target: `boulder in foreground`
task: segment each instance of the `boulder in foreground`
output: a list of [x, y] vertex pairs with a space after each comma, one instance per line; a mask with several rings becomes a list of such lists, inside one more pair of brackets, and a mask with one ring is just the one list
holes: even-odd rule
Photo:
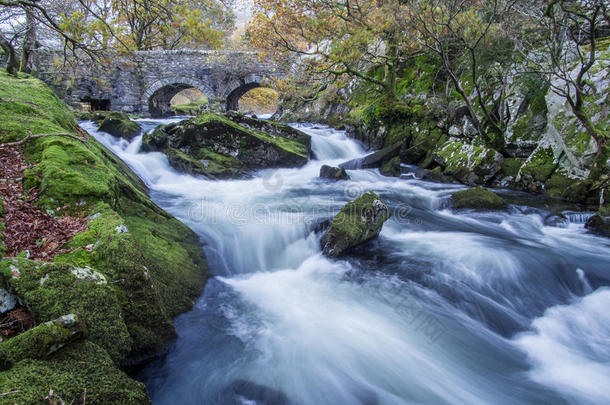
[[496, 209], [502, 209], [506, 207], [505, 201], [498, 195], [483, 187], [479, 186], [454, 193], [451, 198], [454, 207], [458, 209], [472, 208], [473, 209], [487, 209], [491, 210]]
[[361, 196], [344, 206], [333, 220], [328, 230], [322, 239], [321, 243], [323, 252], [326, 256], [333, 257], [338, 257], [350, 248], [367, 241], [379, 235], [383, 225], [390, 217], [390, 213], [388, 208], [374, 192], [370, 191]]

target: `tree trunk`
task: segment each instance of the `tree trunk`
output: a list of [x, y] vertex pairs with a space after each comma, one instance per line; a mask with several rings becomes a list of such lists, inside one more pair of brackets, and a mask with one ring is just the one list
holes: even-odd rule
[[398, 63], [398, 45], [394, 33], [387, 35], [386, 42], [386, 57], [389, 59], [385, 66], [384, 85], [384, 89], [386, 101], [391, 102], [396, 102], [396, 87]]
[[13, 46], [10, 41], [5, 38], [0, 32], [0, 45], [4, 51], [7, 56], [7, 63], [6, 68], [9, 74], [14, 75], [12, 76], [17, 76], [19, 71], [20, 66], [20, 62], [18, 57]]
[[30, 73], [31, 69], [30, 63], [32, 54], [36, 46], [36, 22], [32, 13], [32, 9], [25, 7], [26, 17], [26, 31], [23, 43], [22, 55], [20, 69], [23, 72]]

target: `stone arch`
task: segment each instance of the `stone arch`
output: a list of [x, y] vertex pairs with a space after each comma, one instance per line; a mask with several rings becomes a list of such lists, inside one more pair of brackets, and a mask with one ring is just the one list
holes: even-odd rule
[[187, 77], [179, 76], [174, 76], [159, 80], [150, 85], [144, 93], [141, 103], [143, 112], [155, 117], [166, 116], [171, 115], [170, 102], [173, 97], [181, 91], [190, 88], [195, 88], [199, 90], [209, 98], [214, 98], [214, 92], [210, 86], [199, 80]]
[[236, 111], [239, 107], [238, 103], [240, 98], [246, 93], [254, 88], [263, 87], [272, 87], [267, 84], [269, 81], [265, 76], [256, 74], [251, 74], [239, 80], [233, 80], [227, 84], [223, 93], [223, 97], [226, 98], [226, 109], [229, 111]]

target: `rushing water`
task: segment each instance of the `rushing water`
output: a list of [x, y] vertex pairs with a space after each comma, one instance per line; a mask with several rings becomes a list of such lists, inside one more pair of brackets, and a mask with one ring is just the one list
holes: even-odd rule
[[[321, 164], [335, 165], [364, 154], [363, 150], [343, 133], [320, 126], [299, 126], [311, 136], [316, 159], [300, 169], [263, 170], [247, 180], [213, 181], [176, 173], [161, 153], [138, 153], [141, 136], [129, 143], [96, 131], [91, 123], [82, 126], [129, 164], [147, 184], [155, 201], [197, 232], [204, 242], [213, 277], [193, 309], [174, 320], [179, 337], [170, 347], [167, 355], [149, 364], [140, 374], [155, 404], [517, 404], [610, 403], [610, 287], [610, 241], [585, 233], [582, 214], [566, 213], [571, 221], [548, 227], [544, 210], [512, 205], [506, 212], [456, 212], [447, 207], [448, 196], [462, 186], [425, 182], [409, 174], [400, 179], [382, 177], [377, 170], [348, 171], [352, 181], [332, 183], [317, 178]], [[379, 237], [343, 260], [331, 260], [320, 255], [319, 236], [314, 231], [318, 222], [333, 216], [343, 204], [367, 190], [375, 190], [388, 204], [393, 214]], [[169, 121], [141, 120], [146, 131]]]

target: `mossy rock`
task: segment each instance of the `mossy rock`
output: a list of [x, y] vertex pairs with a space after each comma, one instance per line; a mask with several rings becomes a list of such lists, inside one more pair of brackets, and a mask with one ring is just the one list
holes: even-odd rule
[[85, 336], [85, 328], [83, 324], [75, 314], [67, 314], [57, 319], [43, 323], [27, 331], [0, 343], [0, 358], [4, 359], [0, 366], [0, 370], [5, 370], [10, 368], [13, 364], [26, 359], [45, 359], [65, 346]]
[[597, 213], [590, 218], [585, 225], [585, 228], [591, 232], [603, 236], [610, 237], [610, 205], [606, 205], [600, 209]]
[[335, 217], [326, 233], [321, 240], [322, 250], [325, 255], [331, 257], [338, 257], [351, 248], [367, 241], [379, 235], [383, 225], [390, 217], [389, 209], [374, 192], [370, 191], [345, 205]]
[[449, 141], [434, 152], [434, 161], [443, 168], [444, 173], [453, 177], [457, 180], [467, 185], [488, 184], [501, 169], [504, 160], [501, 154], [493, 149], [482, 146], [464, 143], [457, 141]]
[[429, 129], [423, 128], [418, 131], [414, 129], [415, 133], [408, 147], [404, 147], [400, 154], [402, 161], [408, 164], [420, 164], [426, 160], [431, 160], [432, 152], [446, 142], [447, 137], [440, 129], [436, 128]]
[[[62, 263], [41, 263], [23, 259], [13, 259], [0, 262], [0, 275], [11, 288], [28, 306], [35, 320], [40, 323], [51, 321], [63, 315], [71, 313], [79, 314], [89, 334], [90, 339], [105, 349], [118, 364], [131, 350], [132, 341], [124, 321], [121, 315], [121, 310], [114, 291], [105, 277], [103, 283], [82, 279], [77, 276], [78, 267]], [[11, 277], [15, 270], [20, 273], [20, 277]]]
[[521, 160], [517, 158], [505, 158], [502, 165], [501, 169], [501, 173], [506, 176], [510, 176], [514, 178], [517, 177], [522, 164]]
[[[25, 302], [38, 323], [52, 320], [67, 313], [77, 313], [88, 330], [88, 340], [72, 343], [47, 358], [16, 360], [11, 369], [0, 374], [0, 392], [19, 390], [13, 399], [18, 403], [40, 403], [50, 389], [69, 401], [80, 397], [87, 387], [87, 403], [148, 403], [143, 385], [132, 380], [119, 370], [119, 366], [131, 365], [157, 354], [175, 335], [171, 318], [190, 308], [201, 292], [207, 276], [207, 268], [198, 235], [149, 200], [147, 187], [119, 158], [91, 137], [84, 142], [66, 137], [49, 136], [30, 140], [24, 147], [26, 159], [33, 167], [25, 171], [24, 189], [37, 188], [39, 207], [78, 216], [89, 216], [88, 230], [73, 237], [64, 247], [70, 251], [58, 255], [49, 264], [22, 259], [10, 259], [0, 262], [1, 284], [9, 286]], [[0, 94], [4, 102], [0, 106], [7, 124], [0, 126], [1, 142], [20, 139], [30, 133], [68, 132], [76, 135], [76, 122], [66, 106], [39, 80], [26, 76], [15, 79], [0, 72]], [[13, 362], [6, 355], [0, 355], [2, 364]], [[19, 276], [14, 278], [12, 266], [19, 271]]]
[[[300, 167], [308, 162], [310, 153], [310, 136], [284, 125], [236, 115], [222, 115], [208, 112], [190, 120], [165, 126], [158, 129], [165, 132], [165, 136], [157, 133], [146, 138], [146, 149], [158, 149], [160, 145], [165, 144], [163, 149], [174, 162], [174, 167], [180, 170], [200, 173], [213, 178], [230, 178], [243, 177], [248, 171], [274, 167]], [[231, 121], [230, 117], [240, 122]], [[163, 140], [167, 136], [167, 143]]]
[[401, 159], [397, 156], [385, 162], [380, 168], [380, 173], [385, 176], [392, 177], [400, 177], [401, 173], [400, 160]]
[[534, 152], [521, 167], [520, 172], [521, 177], [525, 177], [525, 180], [530, 179], [534, 181], [544, 183], [553, 173], [556, 169], [558, 164], [550, 147], [545, 148], [543, 147], [538, 147]]
[[349, 180], [350, 178], [346, 172], [344, 168], [332, 167], [327, 165], [323, 165], [320, 170], [320, 177], [336, 181], [343, 180]]
[[137, 382], [115, 367], [114, 363], [105, 350], [88, 340], [74, 342], [44, 359], [34, 359], [30, 358], [14, 363], [10, 369], [0, 372], [0, 392], [14, 392], [2, 398], [8, 403], [25, 404], [39, 404], [48, 403], [44, 398], [48, 396], [50, 391], [61, 398], [67, 403], [80, 403], [85, 396], [87, 404], [113, 404], [138, 405], [150, 403], [144, 384]]
[[506, 202], [497, 194], [488, 190], [488, 189], [479, 186], [454, 193], [451, 197], [454, 207], [458, 209], [475, 209], [494, 210], [506, 208]]
[[116, 112], [112, 112], [111, 114], [107, 115], [105, 119], [100, 123], [99, 128], [100, 131], [105, 132], [113, 136], [123, 138], [127, 140], [130, 140], [139, 135], [141, 131], [141, 127], [137, 122], [133, 121], [124, 113]]
[[161, 151], [167, 148], [168, 136], [166, 132], [163, 128], [164, 126], [156, 128], [152, 131], [144, 134], [142, 138], [142, 142], [141, 149], [142, 152], [148, 152]]
[[28, 75], [20, 74], [19, 78], [15, 78], [7, 74], [5, 70], [0, 70], [0, 120], [0, 142], [10, 142], [19, 140], [30, 134], [58, 133], [67, 131], [72, 132], [76, 130], [77, 126], [74, 116], [66, 106], [45, 83]]

